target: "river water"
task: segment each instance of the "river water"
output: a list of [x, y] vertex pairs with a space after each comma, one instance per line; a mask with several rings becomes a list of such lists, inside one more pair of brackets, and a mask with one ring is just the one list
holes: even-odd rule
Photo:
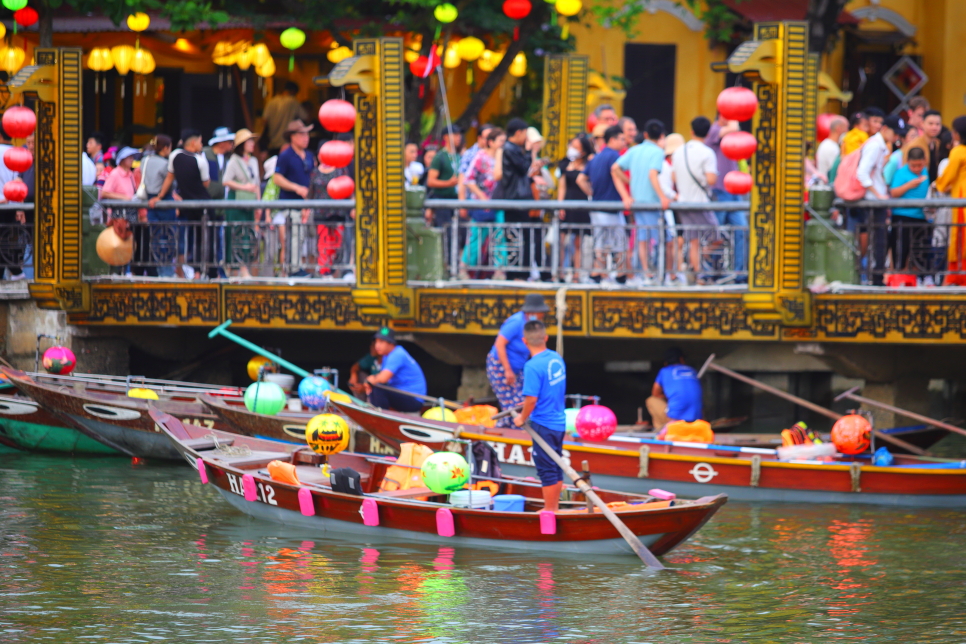
[[124, 458], [64, 458], [2, 453], [0, 467], [0, 642], [339, 642], [515, 643], [519, 642], [628, 643], [727, 642], [966, 642], [966, 513], [950, 510], [778, 504], [729, 504], [690, 541], [664, 559], [670, 570], [647, 574], [633, 558], [566, 558], [400, 544], [372, 545], [329, 539], [252, 520], [232, 509], [184, 464], [135, 464]]

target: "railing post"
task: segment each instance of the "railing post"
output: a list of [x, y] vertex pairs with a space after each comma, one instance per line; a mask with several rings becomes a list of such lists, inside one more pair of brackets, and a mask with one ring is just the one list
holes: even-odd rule
[[560, 243], [561, 235], [559, 218], [554, 214], [551, 219], [551, 274], [551, 280], [555, 282], [558, 280], [560, 273]]
[[208, 241], [209, 237], [208, 224], [208, 212], [206, 208], [203, 212], [201, 223], [201, 248], [198, 254], [201, 258], [200, 267], [200, 271], [202, 275], [207, 275], [207, 270], [209, 246]]
[[667, 244], [666, 237], [666, 233], [665, 210], [659, 210], [657, 257], [658, 268], [655, 273], [658, 281], [659, 286], [664, 284], [666, 272], [666, 248]]
[[457, 279], [459, 270], [459, 242], [458, 238], [459, 232], [459, 209], [454, 209], [452, 219], [452, 229], [450, 237], [450, 279], [454, 280]]

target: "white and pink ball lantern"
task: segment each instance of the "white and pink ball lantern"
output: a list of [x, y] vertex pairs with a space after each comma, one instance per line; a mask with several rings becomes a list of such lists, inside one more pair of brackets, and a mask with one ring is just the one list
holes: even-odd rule
[[575, 421], [576, 430], [579, 437], [584, 440], [599, 441], [607, 440], [616, 430], [617, 420], [613, 411], [607, 407], [600, 405], [588, 405], [580, 408]]

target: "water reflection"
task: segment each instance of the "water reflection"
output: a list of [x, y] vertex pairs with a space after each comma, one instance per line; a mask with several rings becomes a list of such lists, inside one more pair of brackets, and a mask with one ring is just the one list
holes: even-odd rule
[[328, 539], [324, 534], [254, 521], [230, 509], [217, 494], [181, 466], [135, 466], [122, 459], [75, 460], [0, 454], [0, 641], [90, 641], [402, 642], [703, 642], [868, 640], [878, 642], [959, 641], [964, 628], [964, 514], [958, 511], [836, 506], [730, 504], [686, 546], [667, 557], [669, 572], [648, 574], [632, 558], [542, 557], [488, 550]]

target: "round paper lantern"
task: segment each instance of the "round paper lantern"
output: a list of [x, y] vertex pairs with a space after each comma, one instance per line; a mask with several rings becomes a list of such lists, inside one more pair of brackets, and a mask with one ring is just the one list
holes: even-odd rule
[[347, 448], [350, 440], [350, 429], [344, 418], [335, 414], [327, 414], [316, 415], [307, 423], [305, 431], [306, 442], [317, 454], [330, 455], [341, 452]]
[[530, 13], [532, 6], [530, 0], [506, 0], [503, 4], [503, 11], [510, 19], [519, 20], [525, 17]]
[[251, 358], [248, 362], [246, 367], [247, 373], [252, 381], [258, 381], [260, 373], [274, 373], [277, 369], [273, 362], [269, 358], [259, 355], [258, 355]]
[[47, 372], [56, 375], [68, 375], [73, 371], [76, 365], [76, 358], [73, 352], [69, 348], [61, 346], [52, 346], [45, 351], [42, 358], [42, 365]]
[[440, 22], [446, 24], [453, 22], [458, 16], [458, 10], [453, 4], [447, 3], [443, 3], [434, 8], [434, 17]]
[[332, 178], [327, 185], [327, 192], [331, 199], [349, 199], [354, 193], [355, 188], [353, 178], [346, 176]]
[[437, 494], [446, 494], [460, 490], [468, 483], [470, 475], [469, 466], [465, 459], [462, 455], [452, 452], [438, 452], [427, 457], [422, 466], [421, 471], [425, 486]]
[[522, 77], [526, 75], [527, 69], [527, 61], [526, 56], [522, 51], [515, 56], [513, 61], [510, 65], [508, 71], [511, 76], [518, 77]]
[[255, 72], [257, 75], [263, 78], [268, 78], [273, 76], [276, 72], [276, 67], [273, 58], [269, 58], [263, 65], [256, 67]]
[[352, 403], [353, 402], [352, 398], [348, 395], [344, 393], [333, 390], [329, 390], [322, 393], [328, 402]]
[[326, 129], [332, 132], [342, 133], [351, 131], [354, 128], [356, 120], [356, 111], [353, 105], [347, 101], [340, 99], [331, 99], [322, 104], [319, 110], [319, 120], [321, 125]]
[[15, 106], [6, 110], [3, 115], [2, 120], [3, 128], [12, 139], [25, 138], [34, 132], [36, 128], [36, 115], [32, 109], [22, 106]]
[[720, 145], [722, 153], [728, 158], [732, 160], [740, 160], [750, 158], [755, 152], [757, 148], [757, 141], [754, 135], [750, 133], [742, 131], [737, 131], [728, 134], [722, 139]]
[[456, 415], [452, 410], [435, 406], [423, 413], [422, 418], [429, 420], [441, 421], [454, 423], [458, 422]]
[[818, 114], [816, 121], [816, 142], [821, 142], [828, 138], [830, 134], [830, 127], [832, 120], [838, 115], [826, 113]]
[[338, 168], [343, 168], [349, 165], [352, 160], [354, 153], [354, 149], [352, 144], [346, 141], [332, 140], [324, 143], [319, 150], [319, 159], [320, 163]]
[[159, 396], [154, 390], [145, 388], [133, 388], [127, 391], [127, 396], [133, 398], [151, 400], [159, 400]]
[[332, 63], [336, 64], [352, 56], [352, 50], [346, 46], [340, 46], [330, 50], [327, 54], [327, 59]]
[[38, 12], [33, 8], [28, 6], [14, 12], [14, 19], [16, 23], [22, 27], [30, 27], [38, 21], [39, 17]]
[[460, 40], [457, 47], [460, 58], [465, 61], [470, 62], [477, 60], [482, 54], [485, 49], [485, 44], [480, 39], [473, 37], [468, 37]]
[[286, 397], [282, 388], [277, 384], [269, 382], [255, 382], [248, 386], [244, 395], [244, 402], [247, 409], [252, 412], [261, 414], [274, 415], [278, 413], [286, 404]]
[[429, 58], [425, 56], [418, 56], [416, 60], [410, 63], [410, 70], [414, 76], [423, 77], [426, 75], [426, 70], [430, 62]]
[[100, 72], [108, 71], [113, 68], [114, 64], [110, 49], [104, 48], [93, 48], [88, 56], [88, 67], [91, 71]]
[[5, 48], [0, 55], [0, 68], [11, 75], [15, 74], [22, 67], [25, 60], [25, 51], [19, 46]]
[[135, 54], [135, 48], [129, 45], [119, 45], [111, 48], [111, 51], [114, 62], [114, 66], [119, 75], [125, 76], [129, 70]]
[[272, 59], [271, 54], [267, 46], [263, 43], [257, 43], [252, 46], [250, 51], [251, 61], [256, 68], [265, 65], [268, 61]]
[[581, 0], [555, 0], [555, 8], [558, 14], [567, 17], [575, 16], [582, 8], [582, 4]]
[[99, 258], [110, 266], [123, 266], [131, 262], [134, 251], [134, 240], [133, 235], [128, 237], [128, 239], [122, 239], [112, 227], [108, 227], [98, 235], [96, 243], [96, 252]]
[[575, 423], [577, 434], [584, 440], [606, 440], [616, 431], [617, 422], [616, 417], [612, 410], [604, 406], [598, 405], [588, 405], [581, 408], [576, 416]]
[[26, 148], [18, 147], [12, 147], [7, 149], [3, 156], [4, 165], [10, 170], [14, 172], [22, 173], [28, 170], [31, 166], [33, 162], [33, 156]]
[[456, 42], [450, 42], [445, 51], [443, 58], [443, 66], [448, 69], [453, 69], [459, 66], [462, 62], [459, 56], [458, 50], [458, 46]]
[[156, 67], [155, 61], [150, 51], [142, 48], [137, 48], [131, 63], [131, 70], [137, 74], [145, 75], [153, 73]]
[[138, 12], [128, 16], [126, 22], [130, 30], [137, 32], [142, 32], [148, 29], [150, 25], [150, 18], [146, 13]]
[[300, 48], [305, 43], [306, 37], [305, 32], [298, 28], [294, 27], [290, 27], [282, 32], [279, 39], [282, 46], [288, 49], [293, 50]]
[[325, 393], [331, 389], [331, 384], [324, 378], [313, 376], [302, 379], [298, 388], [298, 394], [301, 401], [304, 406], [313, 410], [320, 409], [325, 406], [326, 400]]
[[5, 199], [10, 202], [23, 202], [26, 198], [28, 194], [28, 188], [24, 182], [19, 178], [15, 178], [4, 185], [3, 192]]
[[481, 71], [487, 72], [491, 72], [499, 65], [503, 58], [504, 54], [501, 52], [496, 52], [486, 49], [481, 55], [477, 62], [477, 65]]
[[21, 9], [27, 6], [27, 0], [2, 0], [2, 3], [5, 8], [11, 11], [16, 11]]
[[726, 191], [731, 194], [740, 195], [749, 193], [752, 190], [753, 184], [752, 178], [750, 174], [736, 170], [727, 172], [723, 180], [723, 184]]
[[567, 408], [565, 411], [565, 431], [572, 435], [577, 435], [576, 424], [576, 418], [581, 408]]
[[758, 100], [754, 92], [749, 89], [741, 87], [732, 87], [724, 89], [718, 96], [717, 101], [717, 108], [719, 113], [727, 119], [741, 121], [745, 121], [752, 118], [758, 106]]
[[870, 436], [872, 429], [871, 425], [866, 418], [857, 414], [849, 414], [837, 420], [833, 426], [831, 433], [831, 440], [839, 452], [850, 455], [859, 454], [867, 450], [870, 445]]

